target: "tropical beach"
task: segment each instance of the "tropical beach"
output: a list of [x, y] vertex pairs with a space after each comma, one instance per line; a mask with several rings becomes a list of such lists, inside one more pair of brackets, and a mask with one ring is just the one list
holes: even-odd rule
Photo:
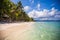
[[0, 0], [0, 40], [60, 40], [60, 0]]
[[[14, 23], [4, 24], [0, 24], [0, 40], [59, 40], [60, 38], [59, 39], [60, 35], [59, 37], [60, 32], [59, 28], [60, 30], [60, 25], [59, 24], [60, 22], [25, 22], [23, 23]], [[53, 23], [54, 23], [54, 24], [53, 25]], [[50, 25], [50, 26], [49, 27], [49, 25]]]

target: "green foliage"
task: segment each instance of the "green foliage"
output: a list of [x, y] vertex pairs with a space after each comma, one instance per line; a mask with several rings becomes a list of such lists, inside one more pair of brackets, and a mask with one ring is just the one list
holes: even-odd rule
[[2, 20], [3, 15], [9, 13], [6, 11], [9, 11], [9, 7], [10, 9], [9, 4], [10, 0], [0, 0], [0, 20]]
[[13, 21], [33, 21], [33, 19], [29, 17], [23, 9], [23, 7], [21, 1], [20, 1], [16, 4], [15, 4], [9, 0], [0, 0], [0, 20], [3, 20], [4, 14], [8, 15], [10, 20]]

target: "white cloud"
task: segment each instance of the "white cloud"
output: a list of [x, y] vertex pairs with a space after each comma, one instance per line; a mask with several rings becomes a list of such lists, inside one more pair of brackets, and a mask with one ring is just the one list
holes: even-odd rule
[[37, 9], [40, 10], [40, 4], [38, 2], [37, 7]]
[[[59, 16], [57, 14], [58, 14], [59, 11], [53, 7], [53, 8], [51, 8], [51, 10], [44, 9], [42, 11], [38, 11], [38, 10], [33, 10], [28, 13], [28, 16], [33, 18], [37, 18], [38, 19], [39, 18], [40, 20], [58, 20], [58, 18], [60, 18], [60, 15]], [[56, 16], [57, 15], [57, 16]]]
[[30, 7], [29, 6], [25, 6], [24, 9], [26, 11], [30, 10]]
[[58, 10], [53, 7], [49, 13], [49, 15], [53, 16], [54, 15], [55, 15], [57, 11]]
[[42, 11], [32, 10], [32, 11], [28, 13], [29, 17], [35, 18], [42, 17], [47, 17], [48, 15], [49, 10], [45, 9]]
[[60, 18], [60, 15], [55, 15], [56, 18]]

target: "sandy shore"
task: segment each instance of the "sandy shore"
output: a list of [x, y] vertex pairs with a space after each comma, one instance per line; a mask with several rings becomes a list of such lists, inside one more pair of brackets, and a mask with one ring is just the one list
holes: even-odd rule
[[[32, 24], [33, 26], [34, 22], [25, 22], [23, 23], [14, 23], [4, 24], [0, 24], [0, 40], [24, 40], [22, 36], [21, 38], [22, 33], [24, 37], [24, 33], [27, 31], [28, 31], [32, 29]], [[20, 35], [20, 36], [19, 37], [19, 35]], [[22, 39], [19, 39], [20, 38]]]

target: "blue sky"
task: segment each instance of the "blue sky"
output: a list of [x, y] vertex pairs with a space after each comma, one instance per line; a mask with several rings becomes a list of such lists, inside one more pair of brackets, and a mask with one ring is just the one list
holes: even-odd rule
[[60, 0], [12, 0], [12, 2], [17, 3], [19, 1], [21, 1], [23, 6], [24, 6], [24, 10], [27, 12], [28, 16], [34, 18], [36, 20], [60, 20], [60, 7], [59, 3], [60, 5]]

